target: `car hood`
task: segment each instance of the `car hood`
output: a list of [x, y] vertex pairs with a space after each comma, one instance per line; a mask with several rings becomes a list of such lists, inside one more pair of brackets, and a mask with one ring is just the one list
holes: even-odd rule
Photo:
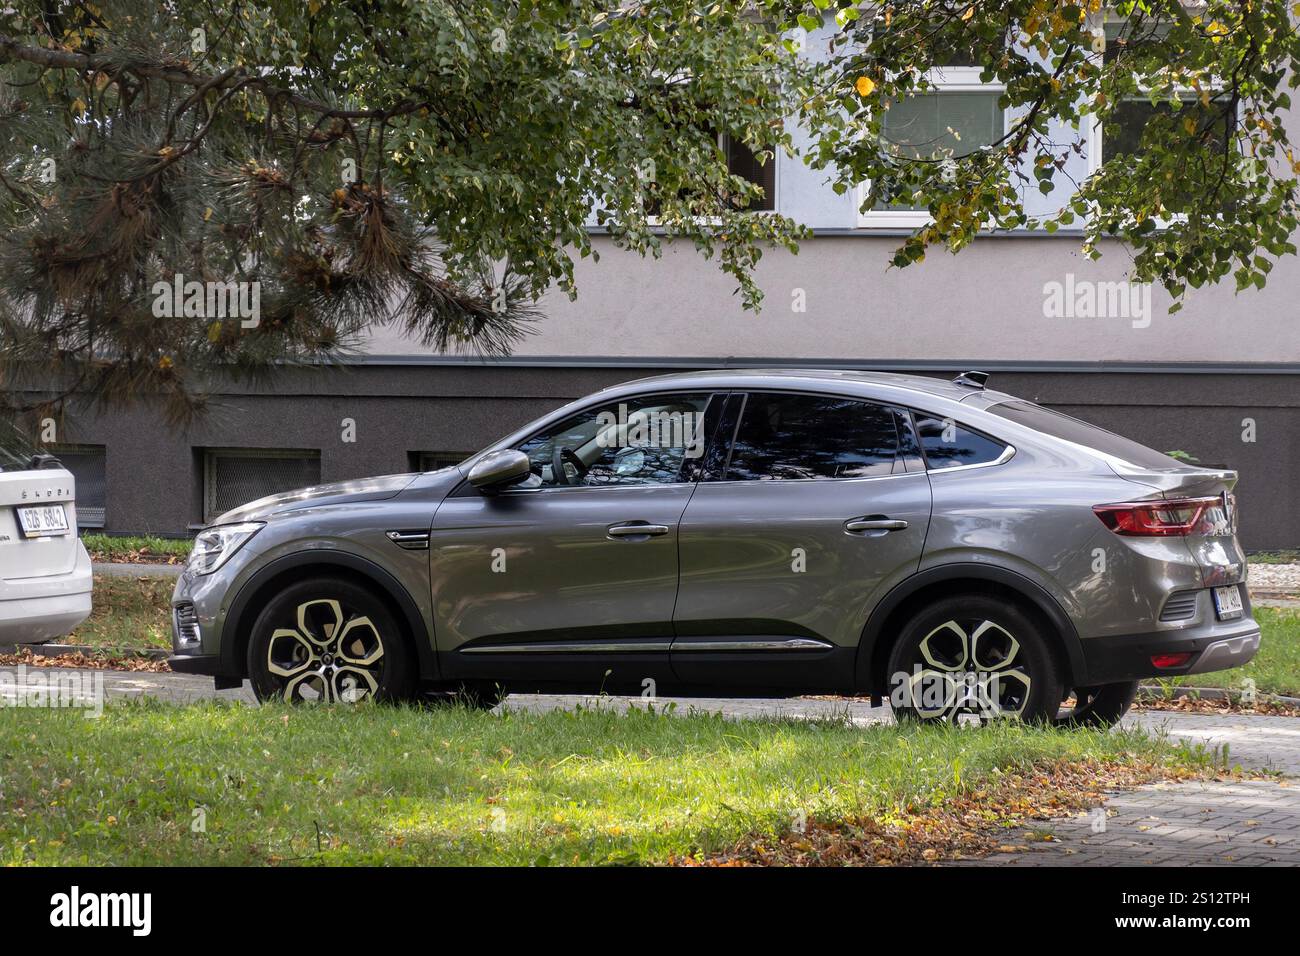
[[344, 481], [308, 487], [261, 498], [226, 512], [213, 521], [213, 525], [227, 524], [252, 520], [263, 520], [273, 515], [302, 509], [308, 507], [364, 501], [384, 500], [395, 496], [408, 486], [419, 476], [415, 473]]

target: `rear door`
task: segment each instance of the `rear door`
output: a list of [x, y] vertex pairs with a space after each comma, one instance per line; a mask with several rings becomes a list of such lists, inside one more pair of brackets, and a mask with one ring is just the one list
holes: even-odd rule
[[674, 620], [673, 670], [681, 680], [708, 685], [785, 689], [845, 690], [851, 687], [857, 648], [870, 609], [886, 591], [918, 568], [930, 516], [930, 488], [907, 417], [887, 405], [812, 393], [754, 392], [732, 396], [718, 436], [735, 435], [730, 449], [719, 439], [707, 460], [705, 474], [683, 516], [680, 529], [681, 577]]
[[19, 596], [16, 592], [24, 580], [70, 573], [74, 570], [77, 557], [76, 523], [73, 475], [61, 467], [32, 467], [35, 451], [8, 423], [0, 423], [0, 580], [4, 581], [4, 596]]

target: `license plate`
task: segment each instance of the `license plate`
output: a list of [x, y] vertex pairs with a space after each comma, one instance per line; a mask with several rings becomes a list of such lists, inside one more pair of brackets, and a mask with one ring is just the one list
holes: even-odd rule
[[1214, 587], [1213, 592], [1214, 601], [1217, 615], [1220, 620], [1227, 620], [1243, 616], [1243, 605], [1239, 586], [1234, 586]]
[[18, 507], [17, 512], [20, 527], [24, 536], [29, 538], [68, 533], [69, 529], [66, 511], [62, 504], [57, 505]]

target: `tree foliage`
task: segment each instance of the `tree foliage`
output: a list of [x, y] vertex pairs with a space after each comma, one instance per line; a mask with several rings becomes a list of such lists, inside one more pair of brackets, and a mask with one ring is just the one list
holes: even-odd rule
[[[740, 212], [756, 188], [730, 173], [717, 138], [721, 132], [767, 156], [790, 143], [781, 123], [800, 67], [794, 53], [743, 18], [744, 4], [651, 0], [620, 7], [595, 0], [395, 0], [124, 3], [16, 2], [0, 15], [0, 125], [7, 147], [0, 165], [0, 330], [5, 380], [60, 383], [52, 399], [77, 392], [113, 402], [146, 393], [163, 395], [175, 420], [196, 412], [211, 372], [257, 374], [282, 361], [312, 361], [344, 355], [362, 332], [379, 321], [398, 321], [433, 348], [502, 353], [528, 328], [533, 301], [552, 283], [573, 294], [572, 255], [591, 253], [587, 223], [597, 219], [626, 247], [657, 253], [663, 234], [687, 237], [737, 279], [747, 302], [758, 301], [751, 270], [766, 244], [792, 245], [801, 230], [785, 218]], [[259, 316], [222, 317], [195, 305], [160, 318], [159, 296], [180, 274], [184, 283], [257, 283]]]
[[[771, 245], [794, 249], [807, 230], [783, 216], [745, 211], [759, 189], [729, 171], [722, 136], [773, 162], [778, 153], [800, 156], [842, 193], [868, 181], [866, 201], [926, 209], [929, 221], [900, 243], [893, 265], [918, 263], [934, 245], [958, 251], [985, 230], [1079, 228], [1090, 256], [1111, 236], [1130, 248], [1132, 279], [1163, 282], [1178, 303], [1186, 289], [1234, 275], [1238, 287], [1262, 286], [1276, 256], [1295, 252], [1297, 165], [1286, 128], [1299, 45], [1288, 5], [1277, 0], [1126, 0], [1104, 9], [1099, 0], [886, 0], [479, 0], [176, 0], [172, 3], [14, 1], [0, 15], [0, 376], [9, 388], [37, 382], [51, 402], [76, 393], [116, 402], [146, 393], [163, 396], [176, 420], [196, 412], [214, 372], [255, 375], [283, 362], [343, 357], [375, 323], [397, 322], [434, 349], [504, 353], [529, 329], [538, 295], [554, 285], [573, 295], [573, 257], [593, 255], [589, 226], [602, 225], [623, 248], [657, 255], [665, 238], [684, 238], [735, 278], [746, 307], [760, 303], [752, 268]], [[1007, 127], [993, 142], [901, 149], [885, 123], [891, 107], [934, 91], [936, 65], [976, 63], [982, 82], [998, 84]], [[261, 312], [255, 322], [198, 308], [160, 317], [158, 290], [183, 282], [257, 284]], [[1090, 124], [1110, 125], [1135, 100], [1158, 105], [1133, 148], [1078, 176]]]
[[[1101, 238], [1120, 238], [1133, 253], [1132, 279], [1164, 283], [1179, 307], [1184, 291], [1235, 274], [1237, 287], [1263, 286], [1274, 257], [1295, 252], [1297, 164], [1285, 126], [1298, 77], [1294, 68], [1300, 46], [1288, 4], [1274, 0], [1132, 0], [1104, 6], [1100, 0], [983, 0], [979, 2], [888, 2], [867, 7], [819, 0], [808, 9], [833, 9], [840, 27], [831, 76], [819, 92], [844, 107], [818, 137], [811, 161], [832, 171], [837, 190], [865, 180], [873, 184], [869, 203], [883, 200], [925, 207], [933, 220], [904, 242], [892, 261], [900, 266], [921, 260], [932, 244], [958, 251], [983, 230], [1082, 227], [1085, 252], [1097, 258]], [[998, 105], [1008, 111], [1005, 134], [991, 144], [952, 147], [931, 155], [910, 155], [892, 143], [882, 121], [890, 104], [935, 90], [935, 65], [953, 61], [978, 65], [981, 81], [1005, 88]], [[1158, 106], [1141, 132], [1140, 149], [1108, 156], [1095, 172], [1070, 180], [1071, 156], [1083, 156], [1091, 124], [1107, 129], [1134, 100]], [[1051, 194], [1056, 212], [1035, 215], [1027, 211], [1026, 197], [1035, 193]]]

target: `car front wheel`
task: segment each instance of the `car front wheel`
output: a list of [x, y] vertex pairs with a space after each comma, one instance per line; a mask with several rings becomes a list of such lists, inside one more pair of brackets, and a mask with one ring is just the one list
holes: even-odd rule
[[395, 701], [410, 698], [415, 677], [406, 641], [387, 605], [368, 590], [348, 580], [337, 578], [316, 578], [292, 584], [268, 602], [254, 623], [248, 650], [248, 674], [259, 701], [281, 700], [289, 702], [356, 703], [365, 700]]
[[892, 650], [888, 666], [890, 698], [899, 719], [957, 722], [965, 718], [983, 722], [1010, 717], [1033, 722], [1048, 722], [1055, 718], [1063, 693], [1063, 680], [1059, 665], [1038, 625], [1016, 606], [982, 595], [960, 595], [936, 601], [908, 620]]

